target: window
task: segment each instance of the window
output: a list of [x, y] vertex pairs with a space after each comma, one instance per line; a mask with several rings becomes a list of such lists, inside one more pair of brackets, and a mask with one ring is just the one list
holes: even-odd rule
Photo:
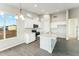
[[3, 23], [4, 25], [3, 20], [3, 18], [0, 14], [0, 40], [3, 39], [4, 34], [3, 29], [4, 28]]
[[16, 35], [16, 21], [15, 16], [9, 13], [7, 13], [5, 14], [6, 18], [6, 38], [15, 37]]
[[9, 38], [17, 36], [16, 35], [16, 22], [15, 15], [14, 15], [10, 13], [4, 13], [4, 15], [0, 15], [0, 39], [3, 39], [3, 36], [5, 38]]

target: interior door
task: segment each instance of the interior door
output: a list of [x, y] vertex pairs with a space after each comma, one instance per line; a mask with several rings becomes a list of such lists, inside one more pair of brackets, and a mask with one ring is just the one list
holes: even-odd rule
[[77, 38], [77, 33], [78, 27], [77, 29], [78, 23], [78, 19], [69, 19], [67, 25], [67, 34], [68, 38]]

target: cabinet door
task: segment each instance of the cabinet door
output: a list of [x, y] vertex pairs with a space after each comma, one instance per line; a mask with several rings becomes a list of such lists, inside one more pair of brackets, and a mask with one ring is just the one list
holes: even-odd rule
[[77, 36], [77, 32], [78, 28], [77, 27], [78, 23], [78, 19], [69, 19], [67, 25], [67, 34], [68, 38], [76, 38]]
[[25, 36], [26, 43], [28, 44], [34, 41], [35, 41], [35, 33], [26, 33]]

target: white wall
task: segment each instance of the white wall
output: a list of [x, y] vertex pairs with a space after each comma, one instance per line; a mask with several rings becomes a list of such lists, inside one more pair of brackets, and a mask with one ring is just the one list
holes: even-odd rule
[[41, 21], [41, 25], [42, 27], [41, 32], [44, 33], [50, 32], [50, 15], [42, 15]]
[[[65, 11], [61, 11], [63, 12], [56, 13], [52, 15], [52, 22], [55, 22], [66, 21], [66, 12]], [[57, 17], [54, 17], [55, 16]]]
[[[66, 36], [66, 13], [67, 12], [63, 11], [52, 15], [51, 30], [52, 32], [56, 34], [57, 34], [58, 38], [59, 37], [65, 38]], [[55, 16], [57, 17], [54, 17]]]
[[73, 8], [75, 9], [70, 9], [69, 12], [69, 18], [79, 18], [79, 8]]

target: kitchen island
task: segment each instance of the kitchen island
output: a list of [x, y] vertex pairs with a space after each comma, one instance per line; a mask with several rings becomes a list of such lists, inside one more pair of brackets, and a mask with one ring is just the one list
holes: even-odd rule
[[40, 36], [40, 48], [45, 50], [49, 52], [50, 53], [52, 53], [54, 48], [57, 41], [56, 37], [57, 38], [58, 37], [54, 34], [43, 34], [41, 35]]

